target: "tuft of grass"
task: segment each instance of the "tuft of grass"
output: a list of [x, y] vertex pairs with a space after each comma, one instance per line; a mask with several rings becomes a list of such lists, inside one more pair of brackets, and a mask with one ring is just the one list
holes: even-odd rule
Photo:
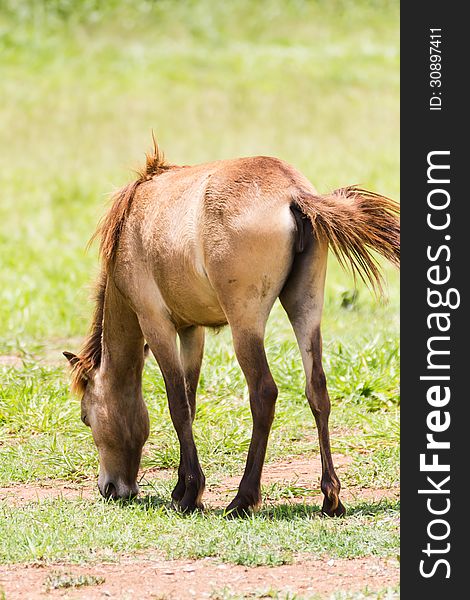
[[302, 600], [301, 596], [287, 592], [280, 592], [271, 588], [266, 590], [234, 593], [230, 588], [226, 587], [218, 591], [213, 592], [210, 597], [211, 600], [250, 600], [263, 599], [286, 600]]
[[400, 596], [398, 587], [393, 588], [389, 587], [378, 591], [372, 591], [367, 588], [359, 592], [351, 592], [347, 591], [335, 592], [328, 596], [316, 594], [306, 596], [288, 592], [278, 591], [271, 588], [266, 590], [249, 592], [233, 592], [230, 588], [226, 587], [221, 590], [213, 592], [210, 596], [211, 600], [250, 600], [263, 599], [286, 600], [385, 600], [398, 600]]
[[344, 479], [344, 484], [357, 486], [363, 488], [393, 488], [398, 489], [399, 485], [397, 478], [397, 474], [399, 470], [400, 459], [399, 446], [395, 446], [365, 454], [358, 454], [349, 468]]
[[56, 589], [69, 588], [75, 588], [87, 586], [93, 586], [100, 585], [105, 582], [105, 578], [100, 576], [90, 575], [74, 575], [70, 573], [62, 571], [54, 571], [45, 578], [44, 584], [46, 591], [49, 592]]
[[298, 486], [295, 481], [288, 484], [277, 482], [272, 483], [267, 486], [262, 486], [262, 495], [266, 502], [267, 501], [274, 502], [282, 500], [291, 500], [297, 498], [307, 498], [322, 493], [319, 487], [315, 489], [309, 488], [302, 486]]
[[399, 600], [400, 596], [400, 587], [388, 587], [384, 589], [376, 591], [366, 588], [362, 591], [358, 592], [350, 592], [346, 591], [342, 592], [335, 592], [330, 598], [330, 600]]

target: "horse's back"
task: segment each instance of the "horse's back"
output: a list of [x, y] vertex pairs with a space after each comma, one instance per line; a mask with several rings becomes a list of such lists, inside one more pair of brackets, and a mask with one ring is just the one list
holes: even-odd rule
[[132, 252], [142, 255], [165, 303], [174, 318], [182, 324], [220, 325], [228, 321], [232, 313], [249, 311], [258, 305], [270, 306], [279, 293], [291, 267], [295, 248], [296, 224], [290, 209], [291, 198], [299, 184], [296, 171], [278, 159], [266, 157], [253, 157], [180, 168], [169, 171], [140, 186], [132, 212], [130, 229], [134, 232]]

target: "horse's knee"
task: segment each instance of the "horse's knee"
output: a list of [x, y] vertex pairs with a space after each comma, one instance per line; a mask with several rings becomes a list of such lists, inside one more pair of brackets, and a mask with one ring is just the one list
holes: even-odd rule
[[274, 417], [275, 405], [278, 394], [278, 388], [270, 375], [261, 379], [256, 389], [252, 395], [251, 402], [255, 425], [264, 429], [270, 427]]
[[278, 393], [278, 389], [270, 373], [269, 376], [267, 376], [262, 379], [259, 394], [264, 404], [270, 406], [274, 406], [277, 399]]

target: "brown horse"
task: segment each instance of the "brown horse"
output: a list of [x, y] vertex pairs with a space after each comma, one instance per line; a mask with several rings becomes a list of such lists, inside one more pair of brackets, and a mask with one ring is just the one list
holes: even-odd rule
[[101, 238], [102, 275], [97, 285], [96, 306], [91, 330], [79, 356], [64, 352], [73, 367], [73, 389], [82, 395], [82, 421], [90, 426], [100, 457], [99, 490], [106, 498], [127, 498], [138, 494], [137, 478], [143, 446], [149, 434], [149, 416], [142, 397], [141, 380], [147, 342], [163, 373], [172, 420], [181, 446], [178, 480], [171, 497], [183, 511], [200, 508], [205, 482], [191, 428], [195, 414], [197, 388], [203, 352], [205, 328], [230, 324], [237, 358], [247, 380], [253, 421], [252, 439], [238, 493], [226, 510], [239, 515], [260, 505], [260, 479], [278, 391], [267, 362], [263, 344], [266, 322], [275, 300], [279, 297], [296, 334], [306, 376], [306, 395], [317, 424], [322, 464], [323, 513], [336, 517], [345, 513], [339, 498], [340, 486], [331, 455], [328, 424], [330, 405], [322, 363], [321, 321], [328, 247], [345, 264], [380, 292], [383, 286], [379, 267], [372, 250], [399, 265], [399, 235], [398, 204], [384, 197], [352, 186], [321, 196], [304, 176], [280, 159], [260, 156], [182, 167], [166, 164], [156, 145], [138, 179], [120, 190], [95, 235]]

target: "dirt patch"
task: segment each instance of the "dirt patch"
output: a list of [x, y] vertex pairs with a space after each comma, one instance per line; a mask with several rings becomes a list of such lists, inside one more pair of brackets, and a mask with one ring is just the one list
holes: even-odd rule
[[[300, 501], [321, 495], [320, 488], [321, 461], [319, 456], [313, 457], [294, 457], [278, 462], [265, 465], [263, 470], [262, 483], [265, 489], [264, 500], [270, 502], [277, 500], [285, 501], [289, 499]], [[206, 505], [215, 508], [221, 508], [227, 505], [236, 493], [241, 478], [241, 474], [237, 476], [223, 478], [219, 483], [207, 485], [203, 499]], [[350, 461], [349, 457], [338, 455], [335, 459], [335, 465], [339, 473]], [[289, 495], [281, 498], [276, 494], [277, 488], [289, 486]]]
[[[323, 499], [320, 489], [321, 459], [317, 457], [295, 457], [266, 465], [263, 472], [264, 502], [268, 504], [287, 503], [305, 503], [310, 505], [321, 504]], [[59, 498], [97, 500], [99, 496], [95, 480], [73, 483], [55, 480], [31, 484], [12, 485], [7, 487], [0, 487], [0, 500], [5, 500], [10, 504], [17, 506], [41, 500]], [[216, 509], [225, 507], [235, 495], [242, 474], [231, 477], [226, 477], [214, 483], [208, 482], [203, 499], [206, 507]], [[355, 502], [360, 500], [379, 501], [384, 498], [399, 498], [399, 488], [388, 488], [380, 489], [351, 487], [342, 490], [341, 497], [346, 502]], [[176, 470], [168, 469], [153, 469], [145, 472], [142, 484], [142, 495], [146, 493], [152, 494], [152, 483], [176, 478]], [[341, 480], [341, 475], [352, 461], [351, 457], [343, 455], [335, 455], [335, 467]]]
[[90, 481], [77, 484], [55, 480], [48, 482], [25, 484], [17, 484], [5, 487], [0, 487], [0, 501], [3, 500], [14, 506], [20, 506], [32, 502], [37, 502], [41, 500], [56, 499], [96, 499], [98, 495], [95, 483]]
[[3, 366], [17, 368], [22, 368], [25, 362], [29, 363], [33, 361], [43, 366], [61, 367], [60, 366], [66, 367], [67, 362], [62, 353], [66, 349], [76, 349], [80, 348], [83, 340], [82, 338], [58, 338], [50, 341], [45, 345], [41, 346], [36, 343], [33, 349], [26, 350], [25, 354], [21, 355], [0, 355], [0, 367]]
[[1, 366], [12, 367], [21, 367], [23, 364], [23, 360], [20, 356], [12, 355], [0, 355], [0, 368]]
[[[331, 560], [327, 558], [314, 560], [299, 558], [292, 564], [275, 567], [246, 567], [220, 563], [213, 558], [195, 561], [166, 561], [159, 558], [141, 556], [137, 558], [125, 557], [116, 564], [103, 564], [91, 566], [82, 566], [58, 564], [54, 565], [29, 566], [19, 565], [4, 566], [0, 572], [0, 584], [8, 600], [36, 600], [40, 598], [86, 598], [90, 600], [108, 598], [121, 599], [154, 599], [183, 600], [204, 598], [221, 599], [224, 593], [248, 594], [275, 591], [308, 597], [317, 594], [325, 597], [338, 590], [359, 591], [366, 587], [370, 590], [378, 590], [388, 586], [397, 586], [399, 579], [399, 567], [396, 560], [371, 558]], [[79, 588], [62, 588], [47, 590], [47, 585], [51, 580], [80, 581], [80, 576], [93, 580], [105, 578], [103, 583]]]
[[[313, 457], [293, 457], [277, 463], [267, 464], [263, 471], [262, 483], [264, 487], [264, 502], [270, 504], [291, 502], [312, 505], [321, 505], [323, 501], [323, 496], [320, 489], [321, 467], [321, 460], [319, 456]], [[219, 508], [226, 506], [236, 492], [241, 476], [224, 478], [216, 484], [208, 484], [203, 498], [205, 503], [208, 507]], [[365, 489], [353, 487], [343, 488], [341, 495], [342, 499], [347, 502], [360, 500], [379, 501], [383, 498], [398, 498], [399, 490], [394, 488], [386, 489]], [[335, 469], [340, 479], [353, 460], [350, 456], [336, 454], [335, 459]]]

